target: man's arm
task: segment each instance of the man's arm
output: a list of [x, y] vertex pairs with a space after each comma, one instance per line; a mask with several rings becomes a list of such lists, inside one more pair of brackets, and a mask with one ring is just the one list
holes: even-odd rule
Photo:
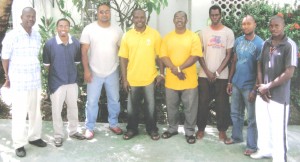
[[127, 71], [128, 63], [128, 59], [123, 57], [120, 57], [120, 61], [121, 73], [122, 77], [123, 89], [128, 93], [130, 91], [130, 87], [129, 83], [127, 79]]
[[287, 81], [292, 78], [295, 68], [294, 66], [291, 66], [287, 67], [283, 73], [272, 81], [266, 84], [260, 84], [258, 88], [259, 93], [263, 95], [267, 94], [269, 91], [269, 89], [276, 87], [281, 85]]
[[208, 78], [209, 81], [215, 81], [216, 77], [217, 76], [213, 76], [215, 75], [208, 69], [205, 61], [203, 57], [200, 57], [199, 62], [205, 73]]
[[81, 44], [81, 48], [82, 62], [83, 67], [84, 71], [84, 80], [86, 83], [90, 83], [92, 80], [92, 75], [89, 68], [88, 53], [88, 52], [90, 45], [88, 44]]
[[217, 70], [216, 73], [220, 74], [225, 68], [228, 64], [228, 60], [229, 61], [231, 56], [232, 48], [230, 48], [226, 50], [226, 55], [224, 59], [223, 59], [221, 64]]
[[229, 72], [228, 81], [227, 89], [226, 89], [228, 94], [231, 95], [232, 93], [232, 79], [235, 72], [236, 67], [237, 57], [236, 53], [235, 53], [233, 58], [232, 61], [231, 67]]
[[184, 70], [184, 69], [189, 67], [193, 65], [197, 60], [198, 62], [199, 57], [197, 56], [190, 56], [183, 64], [179, 66], [180, 70]]
[[185, 78], [184, 72], [183, 74], [179, 66], [177, 67], [173, 64], [169, 57], [163, 56], [165, 57], [161, 57], [162, 62], [163, 62], [166, 67], [170, 68], [171, 72], [175, 75], [181, 80], [184, 80]]
[[156, 57], [156, 63], [159, 68], [159, 74], [156, 78], [156, 86], [160, 85], [164, 78], [164, 67], [163, 63], [161, 59], [158, 58], [160, 57]]
[[2, 59], [2, 63], [5, 77], [5, 82], [3, 86], [9, 88], [10, 87], [10, 83], [8, 74], [9, 64], [9, 59]]

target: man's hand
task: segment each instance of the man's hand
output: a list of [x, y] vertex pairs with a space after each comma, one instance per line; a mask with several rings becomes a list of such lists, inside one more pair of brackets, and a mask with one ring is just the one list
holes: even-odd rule
[[127, 82], [127, 78], [126, 80], [122, 80], [123, 86], [123, 90], [127, 93], [129, 93], [130, 89], [131, 90], [128, 80]]
[[267, 84], [261, 84], [257, 85], [257, 92], [262, 98], [265, 102], [269, 103], [271, 96], [269, 90], [269, 85]]
[[161, 85], [162, 83], [163, 85], [164, 78], [163, 74], [159, 75], [158, 75], [155, 80], [156, 80], [155, 86], [157, 87]]
[[248, 96], [248, 101], [250, 102], [254, 102], [256, 98], [256, 91], [255, 90], [251, 90]]
[[3, 85], [3, 87], [11, 88], [10, 87], [10, 81], [7, 79], [6, 79]]
[[182, 72], [181, 72], [177, 74], [178, 79], [181, 80], [185, 80], [186, 78], [184, 73]]
[[207, 74], [208, 80], [211, 82], [215, 82], [217, 78], [217, 77], [214, 72], [213, 74], [211, 71], [208, 71]]
[[86, 83], [90, 83], [92, 80], [92, 75], [90, 71], [88, 70], [86, 71], [84, 71], [84, 80]]
[[232, 93], [232, 85], [233, 84], [229, 83], [227, 85], [226, 91], [228, 95], [231, 95]]

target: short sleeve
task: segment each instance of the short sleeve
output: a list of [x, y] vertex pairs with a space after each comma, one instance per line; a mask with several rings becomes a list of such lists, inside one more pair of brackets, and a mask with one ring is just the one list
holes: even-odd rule
[[201, 57], [203, 56], [202, 49], [202, 44], [199, 37], [196, 33], [192, 33], [192, 48], [191, 55], [193, 56], [197, 56]]
[[74, 62], [76, 63], [80, 63], [81, 61], [81, 49], [80, 44], [78, 40], [74, 38], [76, 42], [76, 53]]
[[160, 34], [157, 32], [156, 31], [155, 45], [155, 53], [158, 57], [160, 52], [161, 46], [161, 42], [162, 42]]
[[229, 30], [227, 38], [227, 42], [226, 49], [229, 49], [233, 47], [234, 45], [234, 40], [235, 40], [233, 31], [230, 29]]
[[286, 51], [285, 60], [285, 64], [286, 68], [292, 66], [298, 67], [297, 66], [297, 58], [298, 60], [297, 56], [298, 48], [295, 42], [293, 41], [289, 38], [288, 37], [289, 46], [287, 47], [285, 53]]
[[129, 51], [127, 43], [127, 35], [129, 33], [124, 34], [122, 38], [120, 47], [118, 55], [119, 57], [128, 58], [129, 56]]
[[161, 46], [159, 56], [160, 58], [168, 56], [167, 55], [167, 36], [165, 36], [162, 41], [161, 44]]
[[50, 65], [51, 63], [50, 57], [51, 58], [50, 54], [50, 50], [51, 48], [49, 40], [45, 43], [45, 44], [43, 48], [43, 64], [46, 65]]
[[89, 31], [90, 27], [89, 25], [85, 27], [82, 32], [80, 39], [80, 43], [83, 44], [90, 44], [91, 42], [89, 35]]

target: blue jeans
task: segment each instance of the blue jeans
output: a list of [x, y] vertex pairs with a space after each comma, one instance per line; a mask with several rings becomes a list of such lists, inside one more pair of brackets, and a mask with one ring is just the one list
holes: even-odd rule
[[248, 123], [247, 132], [247, 149], [256, 150], [257, 150], [257, 131], [255, 115], [255, 102], [249, 102], [248, 100], [248, 96], [252, 89], [248, 90], [244, 89], [240, 89], [233, 85], [231, 101], [231, 117], [233, 125], [232, 132], [232, 139], [236, 142], [242, 142], [243, 140], [243, 132], [245, 109], [246, 106], [248, 118], [247, 119]]
[[92, 82], [87, 84], [87, 92], [86, 113], [86, 118], [85, 123], [86, 129], [93, 131], [97, 118], [99, 108], [98, 104], [99, 98], [101, 94], [101, 91], [103, 84], [105, 87], [107, 97], [108, 109], [108, 120], [110, 127], [116, 127], [118, 124], [118, 117], [120, 112], [119, 91], [119, 73], [118, 68], [117, 70], [108, 76], [103, 78], [95, 75], [93, 75]]
[[145, 86], [140, 86], [136, 87], [131, 85], [131, 89], [128, 95], [128, 101], [127, 105], [128, 113], [128, 118], [127, 131], [133, 131], [134, 133], [138, 133], [138, 123], [139, 109], [144, 108], [144, 111], [143, 109], [145, 119], [146, 129], [147, 132], [150, 133], [153, 131], [157, 131], [158, 129], [156, 125], [156, 111], [155, 107], [154, 88], [154, 82], [149, 85]]

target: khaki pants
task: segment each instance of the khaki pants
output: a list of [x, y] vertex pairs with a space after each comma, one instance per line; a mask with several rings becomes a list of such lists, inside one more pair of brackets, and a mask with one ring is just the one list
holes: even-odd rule
[[67, 108], [67, 118], [69, 123], [68, 124], [68, 129], [69, 135], [73, 135], [77, 132], [78, 120], [78, 108], [77, 104], [78, 94], [78, 87], [76, 83], [75, 84], [71, 84], [65, 85], [60, 86], [54, 93], [50, 95], [52, 106], [52, 114], [54, 133], [54, 138], [62, 138], [64, 137], [63, 128], [63, 123], [61, 115], [62, 110], [63, 106], [63, 103], [66, 102]]
[[[12, 97], [13, 95], [12, 102], [12, 133], [13, 147], [16, 149], [22, 147], [28, 143], [28, 140], [33, 141], [41, 138], [42, 121], [40, 108], [41, 98], [41, 91], [39, 88], [38, 90], [22, 91], [12, 91]], [[29, 125], [28, 126], [28, 130], [27, 132], [26, 125], [26, 118], [28, 112]]]

